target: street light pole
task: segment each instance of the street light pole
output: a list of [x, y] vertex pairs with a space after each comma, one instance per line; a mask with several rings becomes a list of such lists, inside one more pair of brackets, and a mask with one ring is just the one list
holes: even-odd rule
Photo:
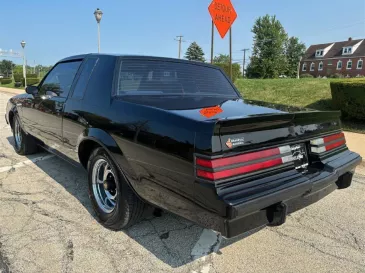
[[97, 8], [94, 13], [95, 18], [97, 22], [98, 30], [98, 53], [100, 53], [100, 23], [103, 13], [99, 8]]
[[21, 45], [23, 49], [23, 72], [24, 82], [24, 86], [27, 87], [26, 74], [26, 63], [25, 52], [25, 48], [26, 42], [23, 40], [21, 43]]

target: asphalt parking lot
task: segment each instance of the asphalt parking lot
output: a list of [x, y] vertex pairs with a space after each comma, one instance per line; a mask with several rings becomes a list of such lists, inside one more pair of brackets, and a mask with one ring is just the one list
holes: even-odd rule
[[191, 273], [236, 272], [365, 272], [365, 176], [357, 173], [350, 189], [335, 192], [319, 202], [288, 217], [287, 222], [282, 226], [274, 228], [266, 228], [229, 240], [225, 240], [215, 233], [205, 229], [179, 217], [166, 213], [159, 217], [151, 216], [126, 231], [113, 232], [102, 227], [95, 219], [87, 193], [87, 182], [86, 173], [47, 153], [41, 153], [26, 157], [18, 156], [13, 149], [13, 139], [10, 126], [6, 124], [4, 118], [6, 102], [12, 95], [0, 92], [0, 272], [187, 272]]

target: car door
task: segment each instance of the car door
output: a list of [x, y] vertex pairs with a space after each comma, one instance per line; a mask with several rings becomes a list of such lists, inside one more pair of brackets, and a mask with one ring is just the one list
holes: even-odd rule
[[27, 108], [23, 114], [25, 117], [29, 117], [28, 120], [27, 128], [29, 132], [48, 146], [57, 150], [62, 144], [63, 139], [62, 130], [62, 114], [65, 103], [82, 60], [76, 60], [78, 61], [73, 61], [58, 63], [44, 79], [38, 87], [38, 93], [34, 96], [32, 104]]
[[78, 154], [77, 146], [79, 138], [83, 133], [85, 129], [89, 126], [85, 116], [85, 106], [83, 105], [85, 92], [87, 88], [89, 81], [92, 76], [93, 72], [97, 69], [99, 62], [99, 57], [91, 56], [85, 59], [81, 67], [73, 88], [73, 91], [71, 92], [67, 101], [67, 105], [65, 105], [63, 115], [63, 136], [64, 146], [62, 150], [62, 153], [72, 160], [77, 162], [79, 161]]

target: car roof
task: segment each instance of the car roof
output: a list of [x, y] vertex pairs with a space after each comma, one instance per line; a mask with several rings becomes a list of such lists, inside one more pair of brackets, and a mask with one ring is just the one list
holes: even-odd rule
[[87, 54], [83, 54], [71, 56], [63, 59], [58, 62], [63, 62], [77, 60], [82, 60], [87, 57], [90, 56], [106, 56], [119, 57], [131, 59], [135, 59], [156, 60], [165, 61], [176, 62], [194, 64], [211, 67], [217, 68], [219, 67], [210, 64], [201, 62], [185, 60], [184, 59], [180, 59], [165, 57], [150, 56], [142, 55], [137, 55], [117, 54], [110, 54], [94, 53], [91, 53]]

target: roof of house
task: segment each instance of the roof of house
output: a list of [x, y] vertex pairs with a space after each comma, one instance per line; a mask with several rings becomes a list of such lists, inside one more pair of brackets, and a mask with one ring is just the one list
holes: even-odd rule
[[[363, 39], [359, 39], [355, 40], [349, 39], [350, 40], [339, 42], [329, 43], [323, 44], [313, 45], [308, 48], [304, 57], [303, 60], [307, 60], [324, 59], [340, 57], [354, 57], [365, 56], [365, 40]], [[356, 51], [351, 54], [346, 55], [342, 55], [342, 51], [343, 47], [352, 46], [356, 45], [356, 44], [360, 42], [361, 42], [360, 46], [358, 47]], [[323, 57], [317, 58], [315, 56], [317, 50], [324, 49], [332, 45], [333, 43], [333, 45], [330, 49]]]

